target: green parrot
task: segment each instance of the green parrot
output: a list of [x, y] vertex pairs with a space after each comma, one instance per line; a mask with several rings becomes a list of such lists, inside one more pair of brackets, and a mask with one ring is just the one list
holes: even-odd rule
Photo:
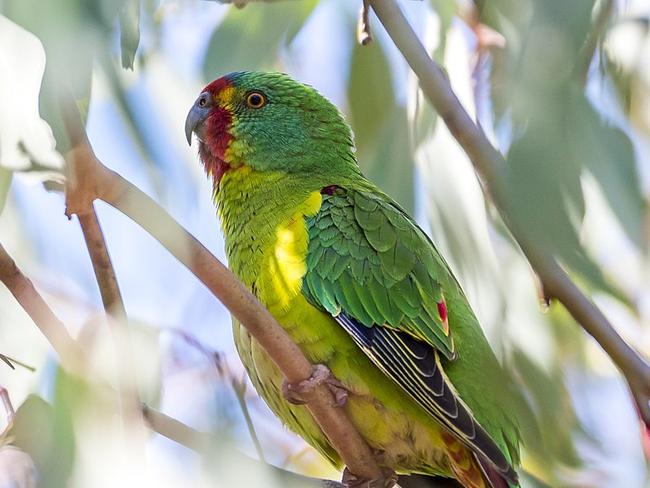
[[[215, 200], [225, 239], [227, 257], [231, 269], [269, 310], [326, 380], [354, 425], [377, 453], [380, 465], [389, 472], [452, 477], [468, 488], [494, 488], [518, 486], [520, 430], [510, 405], [515, 392], [494, 355], [456, 278], [430, 239], [397, 203], [362, 175], [357, 162], [351, 129], [335, 106], [313, 89], [279, 73], [235, 72], [207, 84], [188, 114], [185, 130], [190, 145], [193, 132], [199, 140], [199, 156], [213, 184]], [[233, 323], [235, 345], [255, 388], [276, 415], [338, 468], [342, 460], [300, 400], [300, 385], [287, 385], [274, 362], [239, 323]], [[384, 480], [360, 480], [348, 475], [349, 486], [380, 486]]]

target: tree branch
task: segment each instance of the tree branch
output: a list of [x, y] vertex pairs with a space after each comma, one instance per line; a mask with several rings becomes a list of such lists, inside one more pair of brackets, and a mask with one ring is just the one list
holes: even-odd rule
[[395, 44], [418, 77], [422, 90], [444, 121], [452, 134], [467, 154], [484, 183], [484, 190], [490, 194], [514, 237], [547, 290], [562, 303], [574, 318], [604, 349], [626, 377], [646, 425], [650, 425], [650, 366], [639, 354], [624, 341], [597, 306], [579, 290], [554, 258], [527, 236], [527, 232], [519, 225], [514, 217], [504, 184], [503, 170], [506, 164], [504, 158], [491, 144], [483, 132], [467, 113], [454, 93], [448, 79], [442, 70], [429, 56], [397, 4], [394, 0], [370, 0], [373, 9]]
[[[214, 442], [208, 434], [197, 430], [179, 421], [143, 404], [142, 409], [144, 418], [152, 430], [167, 438], [199, 453], [205, 453]], [[233, 450], [227, 454], [230, 459], [234, 457], [236, 464], [240, 467], [250, 467], [250, 469], [269, 469], [282, 487], [319, 488], [346, 488], [342, 483], [326, 480], [321, 480], [300, 475], [250, 458]]]
[[21, 367], [31, 372], [34, 372], [36, 368], [14, 358], [0, 353], [0, 360], [8, 365], [11, 369], [15, 369], [16, 365]]
[[63, 366], [70, 371], [81, 371], [80, 366], [86, 362], [85, 355], [77, 343], [68, 333], [64, 325], [54, 314], [34, 287], [32, 283], [20, 270], [0, 243], [0, 280], [9, 290], [48, 340], [59, 357]]
[[[137, 373], [133, 367], [133, 358], [126, 311], [104, 235], [95, 210], [93, 200], [85, 198], [85, 158], [74, 150], [68, 153], [66, 160], [66, 199], [78, 199], [83, 203], [75, 208], [86, 246], [89, 254], [107, 318], [113, 318], [109, 322], [117, 364], [118, 384], [120, 391], [120, 406], [125, 429], [133, 435], [137, 435], [139, 423], [135, 421], [140, 411], [140, 403], [137, 386]], [[71, 95], [62, 98], [62, 112], [68, 137], [75, 147], [89, 146], [82, 120]], [[71, 213], [67, 212], [67, 217], [71, 218]]]

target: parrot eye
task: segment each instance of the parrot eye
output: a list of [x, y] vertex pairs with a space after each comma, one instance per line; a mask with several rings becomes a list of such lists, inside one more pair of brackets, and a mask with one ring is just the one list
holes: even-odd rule
[[267, 101], [266, 97], [262, 92], [254, 91], [247, 94], [246, 99], [246, 104], [251, 108], [257, 109], [261, 108], [266, 105]]
[[204, 108], [208, 105], [209, 101], [209, 94], [205, 93], [201, 94], [197, 102], [197, 104], [200, 108]]

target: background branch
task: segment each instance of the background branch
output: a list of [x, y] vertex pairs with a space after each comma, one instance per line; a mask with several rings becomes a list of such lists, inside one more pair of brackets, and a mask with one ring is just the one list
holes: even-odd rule
[[32, 372], [36, 371], [34, 367], [27, 364], [12, 357], [0, 353], [0, 360], [6, 363], [10, 367], [14, 370], [16, 365], [28, 370], [28, 371]]
[[81, 371], [80, 366], [86, 363], [86, 358], [80, 347], [68, 333], [63, 323], [57, 318], [30, 281], [20, 270], [0, 243], [0, 280], [8, 289], [34, 322], [52, 346], [64, 367], [70, 371]]
[[[108, 321], [111, 328], [114, 349], [117, 362], [121, 412], [126, 431], [136, 436], [139, 424], [135, 420], [140, 411], [139, 407], [140, 403], [137, 386], [137, 372], [133, 366], [133, 355], [129, 334], [127, 314], [117, 280], [116, 274], [108, 251], [107, 244], [91, 199], [84, 199], [82, 205], [78, 205], [75, 210], [92, 264], [106, 316], [113, 319]], [[68, 137], [75, 147], [88, 143], [82, 120], [71, 95], [67, 94], [62, 103], [62, 112]], [[77, 193], [84, 194], [85, 175], [84, 170], [84, 159], [76, 151], [70, 151], [66, 163], [66, 196], [73, 199]], [[67, 213], [70, 219], [71, 214]]]
[[[199, 431], [183, 423], [160, 412], [143, 405], [143, 416], [150, 427], [161, 435], [199, 453], [205, 453], [214, 442], [209, 434]], [[249, 467], [254, 470], [268, 469], [281, 485], [279, 486], [309, 488], [345, 488], [343, 484], [333, 481], [316, 479], [304, 476], [263, 463], [257, 461], [236, 451], [228, 452], [228, 457], [234, 459], [237, 464], [243, 468]]]
[[562, 303], [578, 323], [595, 338], [625, 375], [646, 425], [650, 425], [650, 366], [639, 354], [624, 341], [597, 306], [579, 290], [553, 257], [529, 238], [513, 216], [512, 208], [504, 182], [503, 172], [506, 163], [502, 155], [494, 148], [478, 125], [473, 121], [456, 96], [447, 77], [441, 68], [431, 59], [399, 7], [394, 0], [370, 0], [373, 9], [395, 44], [418, 77], [422, 91], [445, 122], [449, 130], [467, 154], [484, 183], [484, 190], [490, 195], [500, 211], [508, 227], [548, 292]]

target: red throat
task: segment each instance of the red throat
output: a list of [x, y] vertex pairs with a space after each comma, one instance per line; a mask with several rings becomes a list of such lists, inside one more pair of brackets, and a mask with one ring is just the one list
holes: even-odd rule
[[[230, 168], [229, 164], [227, 163], [225, 154], [233, 138], [230, 132], [233, 117], [231, 112], [217, 105], [212, 110], [210, 114], [203, 123], [202, 134], [202, 140], [199, 146], [199, 155], [204, 166], [206, 172], [213, 180], [214, 187], [218, 187], [220, 181], [223, 176]], [[230, 86], [230, 82], [225, 77], [214, 81], [205, 87], [204, 92], [209, 92], [214, 96], [226, 87]]]

